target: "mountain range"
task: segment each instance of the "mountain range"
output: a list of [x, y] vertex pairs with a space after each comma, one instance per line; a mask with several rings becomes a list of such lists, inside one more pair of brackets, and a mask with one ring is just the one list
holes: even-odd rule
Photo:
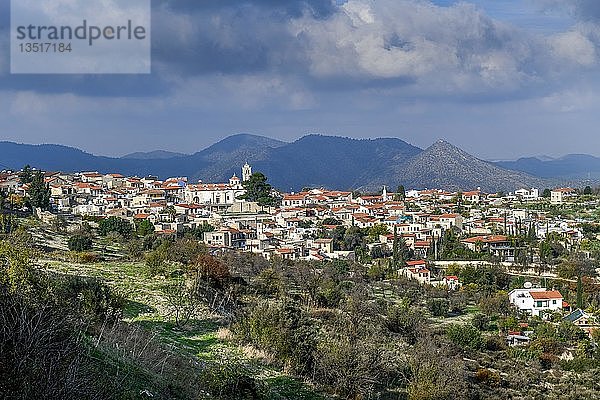
[[500, 167], [520, 171], [529, 174], [544, 178], [556, 178], [570, 180], [588, 180], [597, 181], [600, 177], [600, 158], [584, 154], [570, 154], [560, 158], [540, 157], [531, 157], [521, 158], [515, 161], [500, 161], [495, 163]]
[[[559, 160], [522, 159], [515, 161], [488, 162], [477, 158], [445, 141], [438, 141], [424, 150], [397, 138], [355, 139], [334, 136], [308, 135], [290, 143], [256, 135], [240, 134], [228, 137], [199, 152], [189, 155], [160, 151], [145, 153], [133, 153], [120, 158], [97, 156], [74, 148], [57, 145], [34, 145], [0, 142], [0, 168], [18, 169], [27, 164], [46, 170], [71, 172], [80, 171], [94, 171], [138, 176], [157, 175], [163, 178], [174, 176], [187, 176], [193, 181], [217, 182], [226, 181], [235, 173], [239, 175], [241, 166], [248, 161], [256, 171], [263, 172], [274, 186], [282, 190], [298, 190], [304, 187], [322, 187], [342, 189], [380, 190], [384, 184], [393, 189], [401, 184], [408, 188], [441, 188], [449, 190], [469, 190], [479, 187], [486, 192], [511, 191], [523, 187], [550, 187], [567, 178], [572, 179], [587, 166], [600, 174], [600, 160], [593, 157]], [[577, 165], [577, 160], [588, 162], [585, 166]]]

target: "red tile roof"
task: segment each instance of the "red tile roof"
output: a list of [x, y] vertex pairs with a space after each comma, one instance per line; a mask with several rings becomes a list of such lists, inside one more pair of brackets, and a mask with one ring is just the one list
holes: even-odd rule
[[530, 292], [530, 296], [531, 295], [533, 299], [538, 300], [559, 299], [562, 299], [563, 297], [561, 293], [559, 291], [554, 290], [552, 291], [535, 292], [535, 291]]

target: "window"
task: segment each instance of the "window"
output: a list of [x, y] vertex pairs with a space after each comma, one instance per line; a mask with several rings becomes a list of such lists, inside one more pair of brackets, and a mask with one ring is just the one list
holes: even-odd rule
[[553, 300], [552, 304], [555, 305], [557, 304], [557, 300]]
[[542, 301], [538, 301], [536, 306], [538, 307], [542, 307]]

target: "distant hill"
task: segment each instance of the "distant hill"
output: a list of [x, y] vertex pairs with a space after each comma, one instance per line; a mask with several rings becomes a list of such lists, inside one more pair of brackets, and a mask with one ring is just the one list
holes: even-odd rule
[[417, 188], [474, 189], [478, 187], [491, 192], [499, 190], [510, 191], [526, 186], [546, 187], [551, 186], [548, 182], [522, 172], [510, 171], [498, 165], [483, 161], [446, 142], [439, 141], [427, 149], [423, 150], [397, 138], [361, 139], [319, 135], [308, 135], [290, 143], [255, 135], [241, 134], [228, 137], [203, 150], [191, 155], [181, 155], [161, 151], [149, 153], [134, 153], [124, 158], [115, 158], [96, 156], [71, 147], [52, 145], [27, 145], [0, 141], [0, 165], [4, 168], [20, 169], [25, 163], [46, 170], [71, 172], [86, 170], [98, 171], [103, 173], [116, 172], [128, 175], [144, 176], [151, 174], [164, 178], [174, 176], [188, 176], [191, 181], [219, 182], [228, 180], [234, 173], [239, 176], [242, 165], [248, 161], [256, 170], [265, 173], [273, 185], [282, 190], [299, 190], [304, 187], [324, 187], [342, 189], [380, 190], [383, 184], [393, 189], [398, 185]]
[[187, 156], [187, 154], [180, 153], [160, 150], [148, 152], [137, 152], [125, 155], [120, 158], [125, 159], [137, 159], [142, 160], [163, 159], [167, 159]]
[[264, 159], [254, 163], [255, 169], [262, 171], [269, 177], [274, 185], [285, 190], [300, 190], [303, 186], [336, 188], [345, 189], [361, 187], [384, 171], [386, 164], [390, 162], [403, 163], [410, 158], [420, 153], [422, 150], [399, 139], [390, 138], [380, 139], [364, 139], [360, 140], [340, 137], [317, 135], [308, 135], [290, 144], [270, 150]]
[[92, 155], [75, 148], [58, 145], [38, 145], [20, 144], [9, 142], [0, 142], [0, 168], [8, 168], [17, 170], [28, 164], [44, 170], [72, 172], [85, 170], [98, 171], [104, 173], [118, 172], [126, 175], [136, 175], [140, 176], [157, 175], [164, 177], [185, 175], [193, 179], [202, 179], [207, 181], [228, 179], [234, 172], [239, 175], [242, 166], [246, 160], [250, 162], [262, 158], [269, 149], [286, 143], [260, 136], [241, 134], [231, 136], [195, 154], [172, 158], [139, 159], [135, 158], [115, 158]]
[[65, 146], [48, 144], [34, 145], [20, 144], [4, 141], [0, 143], [0, 163], [3, 168], [19, 169], [28, 164], [35, 167], [47, 170], [77, 171], [90, 169], [108, 171], [113, 167], [127, 172], [126, 163], [107, 157], [96, 156], [85, 152], [75, 148]]
[[589, 179], [596, 180], [600, 179], [600, 158], [589, 155], [581, 154], [571, 154], [559, 158], [553, 159], [534, 157], [521, 158], [515, 161], [499, 161], [494, 164], [506, 168], [524, 172], [538, 177], [547, 178], [578, 179]]
[[518, 188], [531, 187], [540, 187], [546, 184], [543, 180], [521, 172], [512, 171], [498, 167], [491, 163], [478, 159], [459, 148], [441, 139], [402, 166], [390, 166], [390, 176], [394, 179], [392, 184], [402, 183], [405, 187], [424, 188], [442, 188], [452, 190], [476, 189], [478, 187], [487, 192], [502, 191], [513, 191]]

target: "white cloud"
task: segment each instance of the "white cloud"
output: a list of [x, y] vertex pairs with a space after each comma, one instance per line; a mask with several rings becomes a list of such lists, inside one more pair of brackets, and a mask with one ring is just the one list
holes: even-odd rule
[[596, 50], [594, 44], [580, 32], [576, 31], [567, 32], [558, 34], [550, 38], [550, 44], [557, 57], [561, 59], [573, 62], [582, 66], [590, 66], [596, 63]]
[[[292, 32], [298, 37], [307, 39], [308, 68], [312, 75], [318, 78], [346, 77], [364, 79], [402, 78], [422, 86], [427, 92], [437, 87], [443, 91], [480, 91], [482, 87], [504, 90], [518, 88], [520, 84], [538, 80], [541, 71], [554, 61], [550, 49], [542, 38], [525, 32], [515, 27], [494, 21], [474, 6], [463, 3], [450, 7], [439, 7], [427, 2], [415, 0], [383, 0], [376, 2], [364, 0], [351, 0], [343, 7], [343, 11], [326, 20], [303, 19], [291, 22]], [[557, 53], [557, 57], [573, 57], [564, 53]], [[579, 55], [579, 61], [588, 61]]]

